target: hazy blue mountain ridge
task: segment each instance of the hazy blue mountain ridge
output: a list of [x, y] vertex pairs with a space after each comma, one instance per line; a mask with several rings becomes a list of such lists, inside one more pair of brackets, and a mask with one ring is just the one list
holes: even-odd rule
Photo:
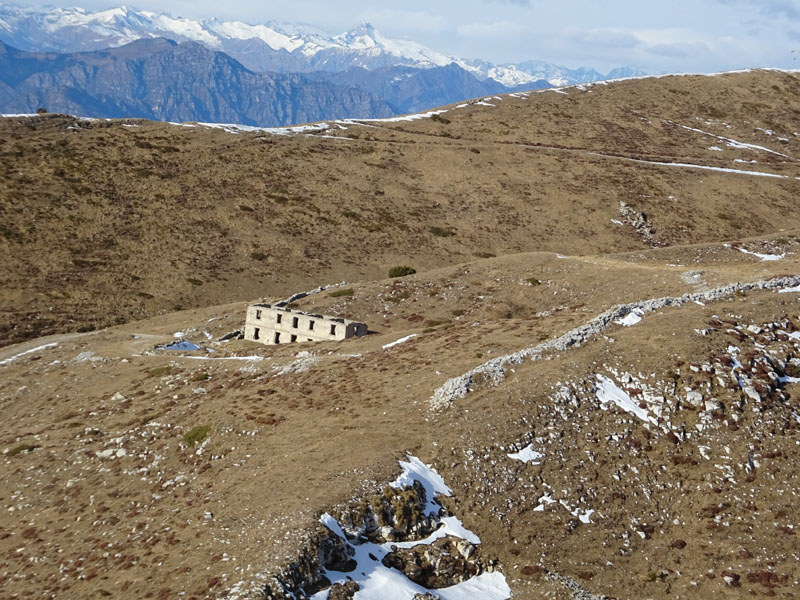
[[0, 42], [0, 113], [34, 112], [40, 106], [52, 111], [97, 117], [138, 117], [166, 121], [198, 121], [238, 123], [257, 126], [276, 126], [345, 117], [385, 117], [394, 114], [390, 107], [375, 96], [360, 89], [309, 80], [299, 75], [254, 73], [229, 56], [194, 42], [178, 43], [160, 38], [136, 41], [122, 47], [100, 51], [68, 54], [22, 52]]

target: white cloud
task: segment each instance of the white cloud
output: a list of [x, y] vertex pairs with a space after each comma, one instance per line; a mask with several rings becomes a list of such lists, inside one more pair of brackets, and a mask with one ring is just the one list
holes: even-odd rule
[[501, 21], [490, 23], [471, 23], [458, 26], [457, 33], [459, 37], [472, 39], [477, 38], [489, 39], [489, 40], [497, 38], [504, 39], [518, 37], [530, 32], [530, 28], [520, 22]]
[[387, 9], [378, 9], [372, 8], [361, 12], [359, 20], [367, 20], [378, 28], [382, 33], [404, 37], [412, 37], [416, 34], [440, 34], [449, 28], [449, 20], [443, 16], [422, 10], [418, 11]]

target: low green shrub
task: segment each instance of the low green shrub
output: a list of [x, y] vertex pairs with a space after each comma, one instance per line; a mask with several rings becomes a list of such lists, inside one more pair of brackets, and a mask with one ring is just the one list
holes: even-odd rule
[[197, 426], [193, 428], [183, 436], [183, 442], [188, 446], [193, 446], [198, 443], [202, 443], [206, 438], [210, 429], [210, 425], [205, 425], [201, 426]]
[[457, 235], [453, 227], [446, 227], [432, 226], [428, 229], [434, 236], [441, 237], [451, 237]]
[[392, 267], [389, 271], [389, 278], [395, 278], [414, 274], [417, 272], [413, 267], [405, 265]]

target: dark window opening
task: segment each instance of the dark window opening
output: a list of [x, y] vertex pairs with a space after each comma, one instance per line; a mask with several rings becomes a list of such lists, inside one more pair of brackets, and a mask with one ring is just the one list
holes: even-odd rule
[[313, 321], [309, 321], [309, 331], [313, 331], [315, 322], [312, 320]]
[[297, 341], [297, 336], [295, 335], [291, 335], [290, 340], [291, 343], [293, 343]]
[[299, 318], [297, 317], [293, 317], [292, 327], [294, 328], [298, 328], [299, 320]]
[[254, 331], [254, 338], [255, 340], [259, 340], [260, 338], [260, 330], [259, 328], [255, 328]]
[[277, 314], [276, 323], [280, 324], [282, 319], [282, 315], [281, 314]]
[[260, 321], [261, 317], [262, 311], [260, 310], [256, 310], [256, 319], [259, 319]]
[[274, 344], [279, 344], [280, 342], [280, 333], [276, 332], [274, 335]]
[[330, 330], [330, 335], [335, 335], [336, 331], [336, 325], [331, 325]]

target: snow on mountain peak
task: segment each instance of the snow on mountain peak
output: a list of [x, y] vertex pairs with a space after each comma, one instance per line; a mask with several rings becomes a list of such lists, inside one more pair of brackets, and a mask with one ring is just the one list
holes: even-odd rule
[[275, 50], [284, 49], [291, 52], [304, 45], [304, 41], [298, 36], [289, 36], [265, 25], [251, 25], [238, 21], [223, 22], [214, 20], [204, 22], [205, 28], [220, 37], [243, 40], [254, 39], [259, 39]]
[[[242, 22], [211, 19], [201, 21], [159, 13], [140, 11], [123, 6], [95, 12], [74, 8], [41, 10], [6, 4], [0, 0], [0, 31], [9, 31], [5, 39], [13, 45], [17, 39], [24, 50], [39, 50], [44, 49], [70, 52], [120, 46], [141, 38], [164, 37], [178, 41], [196, 41], [215, 49], [224, 51], [256, 70], [345, 70], [353, 65], [370, 69], [386, 66], [403, 65], [421, 68], [444, 66], [455, 63], [481, 80], [491, 79], [510, 87], [546, 80], [553, 85], [583, 83], [605, 78], [593, 69], [568, 69], [539, 61], [497, 65], [481, 60], [456, 58], [433, 50], [411, 40], [390, 38], [383, 35], [368, 21], [361, 21], [344, 33], [332, 36], [311, 25], [269, 23], [254, 25]], [[243, 53], [237, 41], [258, 40], [274, 51], [286, 51], [292, 58], [258, 59], [258, 53]], [[622, 67], [611, 72], [607, 77], [624, 77], [645, 74], [629, 67]]]

